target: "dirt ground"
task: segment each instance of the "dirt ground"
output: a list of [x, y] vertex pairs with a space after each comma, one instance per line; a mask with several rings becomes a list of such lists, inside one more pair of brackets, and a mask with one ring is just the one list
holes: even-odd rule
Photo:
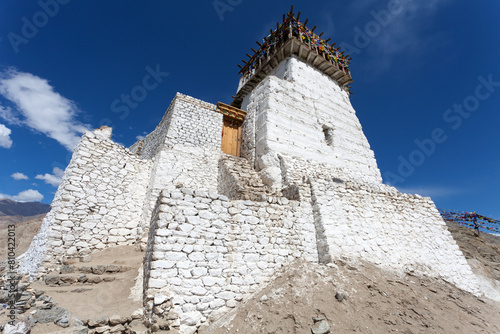
[[0, 217], [0, 262], [7, 259], [8, 229], [8, 225], [13, 224], [16, 226], [15, 231], [16, 249], [15, 251], [16, 257], [27, 251], [33, 238], [38, 232], [45, 214], [30, 217], [12, 216], [4, 216]]
[[141, 266], [144, 253], [135, 250], [135, 246], [120, 246], [94, 253], [90, 262], [73, 264], [77, 266], [109, 265], [112, 264], [126, 266], [130, 268], [128, 271], [112, 274], [117, 278], [112, 282], [102, 282], [98, 284], [73, 284], [69, 286], [61, 286], [51, 287], [46, 285], [41, 281], [34, 282], [31, 286], [35, 289], [45, 291], [45, 294], [51, 296], [59, 306], [70, 310], [73, 315], [82, 320], [87, 319], [95, 319], [103, 316], [122, 315], [129, 315], [143, 305], [141, 301], [134, 302], [130, 297], [131, 289], [135, 283], [135, 279], [138, 274], [138, 268]]
[[448, 228], [464, 255], [468, 259], [474, 259], [478, 261], [486, 267], [493, 278], [500, 281], [500, 236], [495, 236], [490, 234], [482, 233], [478, 237], [475, 230], [465, 227], [453, 222], [447, 222]]
[[[199, 331], [203, 334], [241, 333], [311, 333], [311, 328], [314, 324], [313, 317], [324, 317], [331, 327], [331, 333], [366, 333], [375, 334], [398, 333], [412, 334], [445, 333], [500, 333], [500, 304], [486, 299], [479, 299], [441, 280], [407, 275], [398, 276], [366, 263], [348, 264], [339, 262], [337, 267], [298, 262], [280, 273], [264, 290], [256, 294], [242, 305], [220, 319], [210, 327]], [[336, 300], [341, 294], [347, 295], [344, 301]]]
[[[103, 317], [110, 317], [114, 315], [123, 316], [130, 316], [133, 312], [142, 307], [142, 280], [139, 287], [134, 293], [130, 290], [134, 287], [142, 261], [144, 253], [137, 250], [135, 246], [120, 246], [93, 253], [91, 261], [83, 263], [77, 262], [71, 265], [75, 267], [101, 265], [117, 265], [129, 267], [127, 271], [104, 275], [116, 277], [114, 281], [95, 284], [89, 284], [77, 283], [66, 286], [48, 286], [42, 281], [32, 282], [31, 287], [36, 290], [44, 291], [46, 296], [52, 297], [59, 307], [65, 308], [75, 317], [81, 320], [96, 319]], [[52, 333], [63, 328], [47, 322], [46, 324], [38, 324], [32, 328], [31, 334], [43, 334]]]

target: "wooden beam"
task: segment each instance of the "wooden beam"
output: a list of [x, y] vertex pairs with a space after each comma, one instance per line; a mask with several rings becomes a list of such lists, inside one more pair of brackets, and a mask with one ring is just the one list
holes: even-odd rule
[[304, 25], [304, 28], [306, 26], [308, 22], [308, 18], [307, 18], [303, 25]]
[[327, 44], [331, 39], [332, 38], [329, 38], [326, 40], [325, 41]]
[[246, 56], [249, 56], [247, 57], [252, 58], [252, 56], [250, 56], [247, 52]]
[[216, 112], [220, 113], [234, 119], [243, 120], [244, 120], [245, 116], [246, 116], [247, 112], [235, 107], [235, 106], [224, 104], [226, 103], [218, 102], [216, 106]]
[[313, 55], [314, 57], [314, 53], [313, 52], [309, 50], [309, 52], [306, 57], [306, 62], [311, 63], [310, 56]]
[[275, 53], [272, 58], [271, 61], [273, 68], [277, 66], [278, 66], [280, 61], [278, 60], [279, 56], [278, 53]]
[[330, 76], [336, 69], [333, 66], [332, 67], [330, 63], [327, 70], [326, 68], [325, 72], [324, 70], [325, 74], [326, 74]]
[[[325, 61], [323, 63], [316, 67], [321, 71], [324, 71], [326, 68], [330, 66], [329, 62]], [[323, 58], [321, 57], [317, 57], [321, 60], [323, 60]]]
[[318, 36], [319, 37], [321, 37], [324, 33], [325, 32], [321, 32]]
[[312, 64], [313, 66], [318, 68], [319, 69], [318, 65], [317, 67], [318, 61], [321, 61], [322, 59], [322, 57], [318, 56], [317, 56], [313, 59]]
[[314, 32], [315, 28], [316, 30], [316, 24], [312, 29], [311, 31]]
[[299, 10], [296, 20], [297, 18], [297, 22], [300, 18], [301, 13]]
[[256, 43], [260, 46], [258, 47], [262, 47], [262, 44], [260, 42], [256, 41]]
[[303, 50], [304, 48], [302, 43], [300, 43], [299, 46], [298, 54], [299, 58], [303, 58], [302, 54], [303, 52]]
[[251, 49], [254, 53], [258, 53], [257, 52], [255, 49], [251, 48]]

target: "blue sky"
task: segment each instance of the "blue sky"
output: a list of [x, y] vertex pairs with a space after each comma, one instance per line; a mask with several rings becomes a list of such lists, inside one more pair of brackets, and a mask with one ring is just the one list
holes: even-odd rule
[[[289, 9], [289, 1], [212, 0], [208, 1], [105, 1], [49, 0], [33, 1], [3, 0], [0, 4], [0, 191], [0, 197], [51, 202], [63, 170], [69, 162], [71, 151], [83, 131], [106, 125], [113, 126], [113, 140], [128, 146], [155, 128], [177, 91], [214, 103], [219, 101], [230, 103], [238, 82], [237, 66]], [[316, 26], [352, 56], [351, 70], [354, 80], [351, 100], [374, 152], [385, 181], [405, 192], [431, 196], [439, 208], [474, 211], [500, 220], [500, 163], [498, 126], [500, 122], [500, 24], [498, 18], [500, 4], [497, 0], [467, 1], [437, 0], [391, 0], [377, 1], [355, 0], [351, 1], [294, 1], [295, 10], [301, 10], [301, 20], [309, 19], [309, 26]]]

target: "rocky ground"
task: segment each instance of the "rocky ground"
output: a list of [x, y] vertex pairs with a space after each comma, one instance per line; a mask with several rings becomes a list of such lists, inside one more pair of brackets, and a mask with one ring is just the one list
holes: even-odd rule
[[[303, 262], [297, 262], [278, 273], [275, 278], [260, 291], [226, 314], [219, 317], [215, 316], [211, 326], [201, 326], [198, 334], [249, 333], [399, 333], [413, 334], [422, 333], [500, 333], [500, 304], [487, 298], [478, 298], [439, 279], [415, 276], [411, 273], [399, 276], [369, 264], [342, 259], [328, 266]], [[50, 275], [42, 281], [19, 284], [22, 291], [17, 305], [26, 309], [18, 318], [35, 326], [30, 330], [33, 334], [56, 333], [144, 333], [145, 328], [140, 321], [141, 295], [141, 281], [136, 279], [140, 270], [143, 253], [132, 246], [122, 246], [95, 253], [79, 262], [68, 262], [59, 273]], [[476, 272], [495, 292], [499, 285], [500, 261], [500, 238], [482, 234], [478, 238], [474, 231], [449, 222], [449, 229]], [[0, 329], [7, 321], [7, 309], [0, 309]], [[0, 304], [5, 302], [5, 289], [0, 295]], [[177, 333], [173, 330], [167, 333]]]
[[[140, 270], [144, 253], [137, 250], [135, 246], [120, 246], [95, 253], [82, 259], [84, 262], [68, 262], [61, 268], [60, 272], [47, 275], [45, 279], [28, 284], [26, 282], [19, 284], [19, 289], [22, 291], [16, 307], [26, 310], [16, 318], [32, 325], [31, 334], [60, 333], [144, 333], [145, 328], [140, 320], [142, 315], [142, 280], [136, 280]], [[8, 321], [6, 307], [0, 313], [0, 328]], [[8, 299], [5, 293], [0, 294], [0, 303], [6, 303]]]
[[479, 238], [475, 230], [465, 227], [453, 222], [447, 222], [448, 229], [452, 234], [455, 240], [468, 260], [476, 260], [483, 265], [494, 279], [500, 281], [500, 236], [496, 236], [480, 232]]

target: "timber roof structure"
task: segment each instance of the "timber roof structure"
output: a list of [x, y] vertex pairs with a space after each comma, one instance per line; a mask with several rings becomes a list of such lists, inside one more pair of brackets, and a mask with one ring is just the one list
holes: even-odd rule
[[349, 55], [344, 55], [345, 51], [340, 51], [340, 47], [335, 48], [336, 43], [329, 44], [330, 38], [326, 40], [321, 38], [323, 32], [318, 35], [314, 33], [316, 26], [311, 29], [306, 27], [308, 19], [303, 23], [299, 21], [300, 13], [295, 17], [292, 6], [290, 11], [287, 15], [283, 15], [283, 21], [280, 25], [278, 22], [276, 30], [271, 30], [269, 35], [263, 39], [263, 43], [257, 42], [259, 46], [258, 50], [251, 48], [253, 55], [247, 54], [248, 60], [242, 60], [245, 65], [238, 65], [240, 69], [239, 73], [242, 77], [242, 83], [231, 105], [236, 107], [240, 107], [244, 97], [283, 60], [292, 55], [295, 55], [324, 73], [339, 83], [339, 85], [347, 90], [351, 87], [346, 86], [353, 81], [350, 73], [349, 66], [351, 59]]

